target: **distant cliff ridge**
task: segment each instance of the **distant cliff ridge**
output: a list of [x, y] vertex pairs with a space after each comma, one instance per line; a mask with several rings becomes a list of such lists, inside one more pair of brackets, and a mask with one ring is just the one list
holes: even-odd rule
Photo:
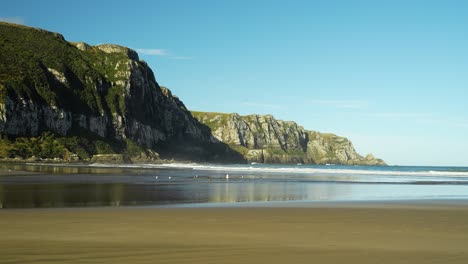
[[67, 42], [61, 34], [23, 26], [0, 22], [0, 158], [15, 158], [103, 161], [107, 159], [112, 162], [143, 161], [155, 161], [162, 158], [190, 161], [227, 162], [235, 163], [246, 162], [284, 163], [385, 164], [369, 155], [365, 158], [358, 155], [349, 140], [333, 135], [307, 131], [295, 123], [277, 120], [270, 116], [245, 116], [211, 113], [189, 112], [183, 103], [166, 88], [159, 86], [152, 71], [134, 50], [113, 44], [92, 46], [82, 42], [75, 43]]
[[210, 127], [214, 137], [230, 146], [241, 153], [249, 162], [272, 163], [301, 163], [324, 164], [370, 165], [386, 165], [381, 159], [376, 159], [371, 153], [365, 157], [357, 154], [351, 142], [346, 138], [335, 135], [306, 130], [294, 122], [278, 120], [270, 115], [253, 115], [241, 116], [237, 114], [212, 113], [208, 112], [192, 112], [193, 116], [203, 123]]

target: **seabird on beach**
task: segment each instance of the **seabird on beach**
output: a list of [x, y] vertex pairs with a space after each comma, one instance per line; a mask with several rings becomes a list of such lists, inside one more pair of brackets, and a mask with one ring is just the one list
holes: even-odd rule
[[225, 177], [225, 179], [229, 179], [229, 174], [226, 174]]

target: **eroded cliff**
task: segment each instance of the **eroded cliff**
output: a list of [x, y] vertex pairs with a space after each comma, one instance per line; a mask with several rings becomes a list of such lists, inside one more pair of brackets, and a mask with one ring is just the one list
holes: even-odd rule
[[[30, 137], [39, 139], [39, 147], [43, 147], [43, 138], [52, 136], [52, 142], [56, 142], [63, 150], [61, 155], [77, 153], [85, 159], [94, 154], [118, 153], [131, 151], [130, 155], [152, 159], [157, 159], [159, 154], [166, 158], [215, 161], [243, 161], [239, 155], [212, 137], [208, 128], [192, 117], [182, 102], [167, 89], [159, 86], [152, 71], [144, 61], [140, 60], [136, 52], [128, 48], [110, 44], [91, 46], [85, 43], [71, 43], [66, 41], [62, 35], [43, 30], [5, 23], [0, 23], [0, 133], [10, 139], [23, 138], [28, 143]], [[24, 155], [35, 154], [31, 144], [27, 145]], [[4, 155], [14, 155], [5, 150]]]
[[226, 143], [241, 153], [249, 162], [272, 163], [301, 163], [324, 164], [369, 165], [386, 165], [381, 159], [377, 159], [370, 154], [365, 157], [358, 154], [355, 150], [351, 142], [346, 138], [335, 135], [306, 130], [294, 122], [278, 120], [270, 115], [253, 115], [241, 116], [237, 114], [214, 113], [204, 112], [192, 112], [193, 116], [203, 123], [210, 127], [214, 136], [219, 140]]
[[363, 157], [356, 153], [351, 142], [345, 138], [334, 135], [305, 130], [294, 122], [277, 120], [272, 116], [225, 114], [196, 112], [190, 113], [183, 103], [166, 88], [159, 86], [150, 67], [132, 49], [112, 44], [92, 46], [82, 42], [76, 43], [67, 42], [62, 35], [44, 30], [0, 22], [0, 157], [43, 158], [53, 158], [63, 160], [114, 160], [153, 161], [162, 158], [190, 161], [235, 162], [342, 164], [383, 165], [383, 161], [370, 155]]

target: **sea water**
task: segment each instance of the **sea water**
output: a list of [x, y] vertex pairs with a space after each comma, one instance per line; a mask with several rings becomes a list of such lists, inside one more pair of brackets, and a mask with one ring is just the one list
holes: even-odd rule
[[207, 204], [214, 203], [218, 204], [264, 202], [264, 203], [289, 201], [306, 202], [335, 201], [375, 201], [398, 200], [468, 200], [468, 167], [390, 166], [351, 166], [329, 165], [283, 165], [249, 164], [222, 165], [189, 163], [172, 163], [168, 164], [92, 164], [70, 165], [32, 164], [6, 164], [0, 165], [7, 175], [0, 177], [0, 208], [59, 207], [153, 205]]

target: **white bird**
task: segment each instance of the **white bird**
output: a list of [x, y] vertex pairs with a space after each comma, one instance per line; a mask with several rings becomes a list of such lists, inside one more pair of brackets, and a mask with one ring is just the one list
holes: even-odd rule
[[155, 176], [155, 179], [158, 180], [158, 176]]
[[168, 179], [171, 180], [171, 178], [173, 177], [169, 176]]
[[229, 179], [229, 174], [226, 174], [225, 177], [225, 179]]

